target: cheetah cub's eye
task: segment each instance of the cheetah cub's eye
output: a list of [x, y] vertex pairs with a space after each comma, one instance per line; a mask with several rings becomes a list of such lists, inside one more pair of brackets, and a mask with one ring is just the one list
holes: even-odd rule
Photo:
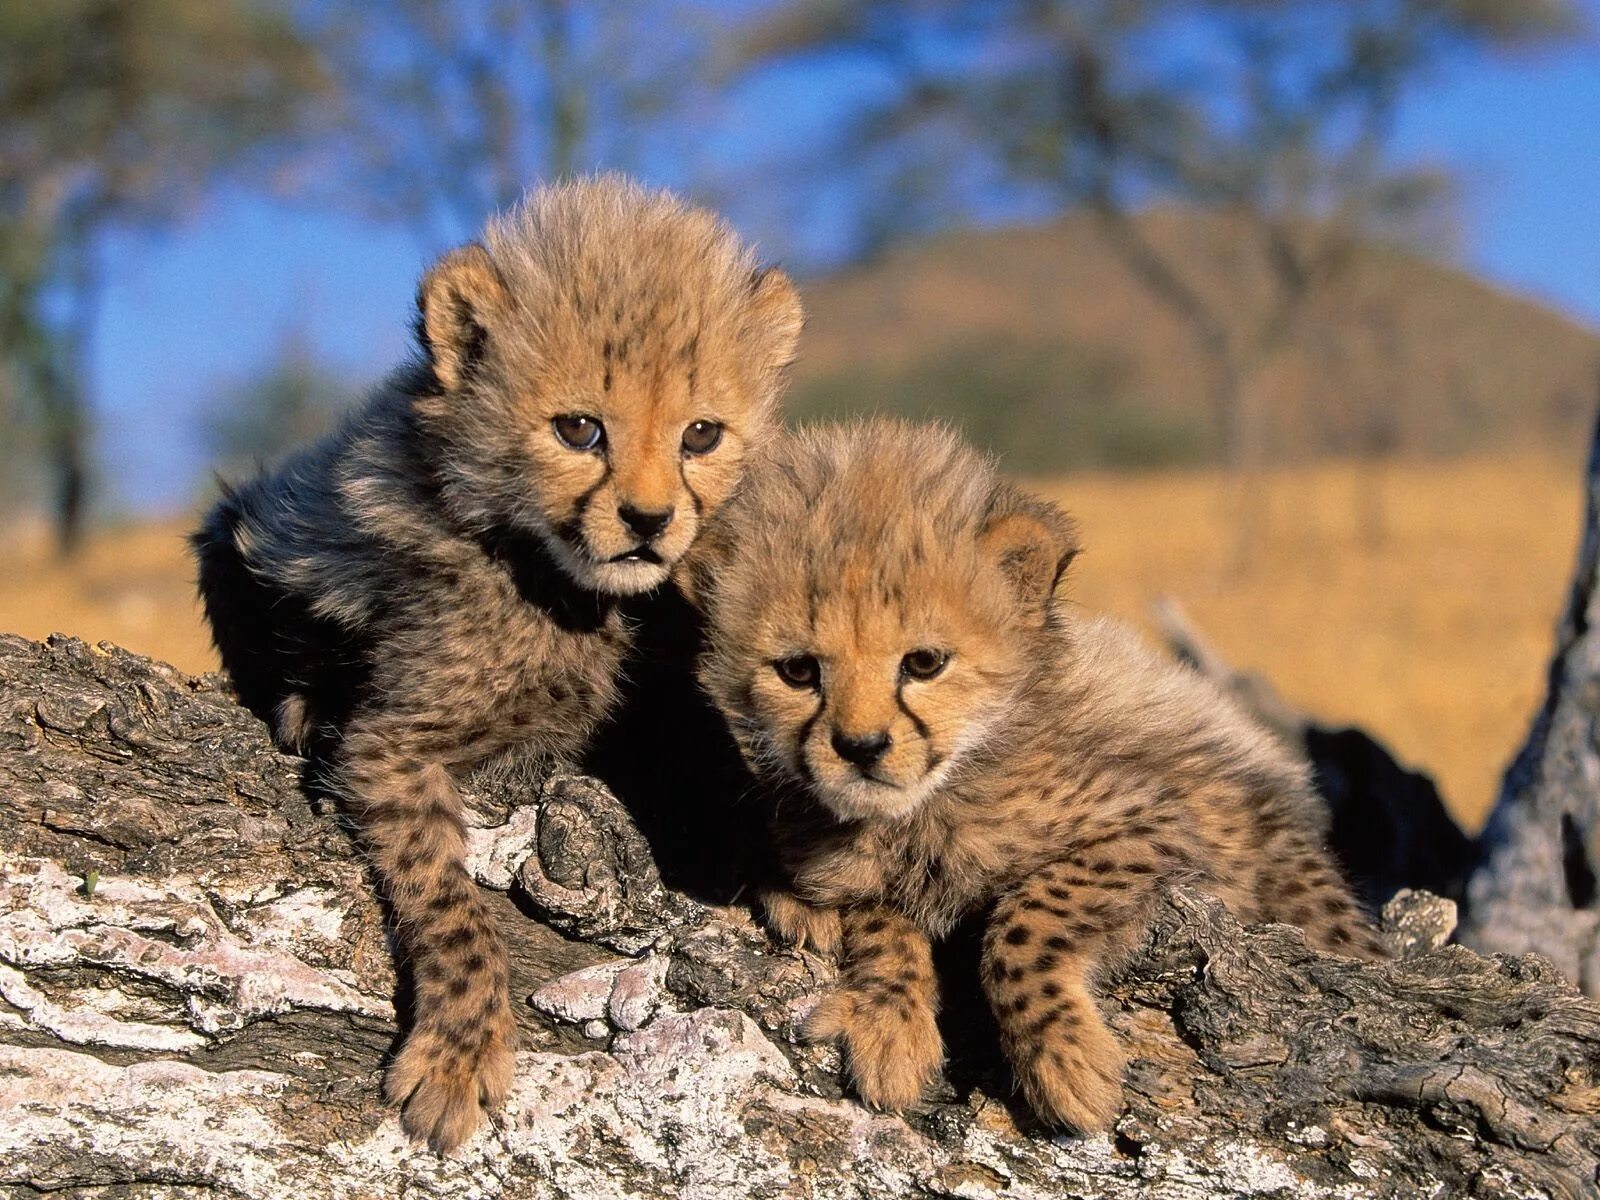
[[717, 422], [705, 420], [697, 420], [686, 427], [682, 437], [682, 447], [688, 453], [694, 455], [705, 455], [717, 447], [723, 437], [723, 426]]
[[906, 677], [918, 680], [929, 680], [942, 673], [950, 658], [949, 652], [925, 648], [919, 648], [908, 653], [902, 658], [901, 671]]
[[815, 657], [808, 655], [799, 655], [776, 661], [773, 666], [781, 679], [791, 687], [813, 689], [817, 686], [820, 678], [820, 665]]
[[552, 425], [557, 438], [566, 446], [575, 450], [592, 450], [598, 447], [604, 436], [603, 427], [599, 421], [591, 417], [583, 415], [563, 415], [553, 419]]

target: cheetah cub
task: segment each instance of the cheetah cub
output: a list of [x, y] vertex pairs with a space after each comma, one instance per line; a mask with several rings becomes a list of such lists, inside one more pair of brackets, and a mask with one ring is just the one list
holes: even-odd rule
[[970, 911], [987, 912], [980, 973], [1010, 1064], [1039, 1117], [1088, 1131], [1107, 1127], [1120, 1109], [1123, 1053], [1095, 1007], [1096, 977], [1138, 943], [1161, 887], [1182, 881], [1206, 888], [1244, 920], [1298, 923], [1317, 947], [1364, 956], [1382, 953], [1323, 845], [1324, 822], [1304, 768], [1201, 678], [1153, 654], [1117, 623], [1075, 615], [1054, 594], [1078, 547], [1073, 526], [1059, 510], [998, 479], [990, 464], [943, 429], [879, 421], [800, 433], [780, 445], [708, 530], [682, 574], [708, 621], [700, 677], [756, 772], [778, 792], [776, 835], [795, 895], [768, 907], [780, 930], [828, 943], [835, 914], [842, 923], [842, 981], [809, 1018], [808, 1034], [842, 1042], [858, 1093], [871, 1105], [896, 1109], [916, 1102], [942, 1059], [930, 945]]
[[576, 755], [616, 700], [617, 675], [633, 634], [618, 599], [660, 585], [739, 478], [743, 457], [775, 427], [778, 390], [802, 323], [798, 297], [781, 271], [759, 269], [751, 252], [714, 216], [611, 176], [545, 188], [488, 225], [483, 241], [449, 253], [428, 272], [419, 291], [421, 360], [401, 369], [331, 437], [223, 497], [194, 538], [202, 597], [223, 662], [246, 704], [270, 722], [284, 747], [310, 753], [360, 822], [414, 976], [415, 1021], [385, 1080], [409, 1133], [447, 1151], [465, 1139], [510, 1085], [515, 1033], [504, 944], [466, 869], [459, 778], [505, 754]]

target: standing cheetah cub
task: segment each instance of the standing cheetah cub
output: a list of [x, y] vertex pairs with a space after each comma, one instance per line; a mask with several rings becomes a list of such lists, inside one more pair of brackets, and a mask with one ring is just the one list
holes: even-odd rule
[[711, 527], [686, 565], [686, 584], [707, 613], [708, 639], [699, 674], [755, 770], [780, 792], [776, 832], [795, 895], [768, 909], [776, 924], [826, 942], [833, 909], [843, 923], [842, 983], [813, 1013], [807, 1032], [843, 1043], [859, 1095], [870, 1104], [895, 1109], [916, 1102], [942, 1058], [930, 945], [970, 911], [987, 911], [980, 975], [1010, 1062], [1037, 1115], [1087, 1131], [1106, 1127], [1120, 1110], [1123, 1054], [1094, 1004], [1099, 973], [1139, 942], [1160, 887], [1182, 881], [1206, 888], [1244, 920], [1299, 923], [1316, 946], [1364, 956], [1382, 953], [1323, 846], [1324, 822], [1302, 766], [1199, 677], [1152, 654], [1116, 623], [1073, 615], [1054, 595], [1077, 546], [1073, 526], [1060, 511], [1000, 480], [987, 462], [942, 429], [879, 421], [805, 432], [785, 441]]
[[738, 480], [744, 455], [774, 427], [776, 398], [802, 323], [797, 295], [782, 272], [758, 269], [751, 252], [714, 216], [610, 176], [543, 189], [489, 225], [483, 242], [447, 254], [424, 278], [419, 297], [422, 360], [400, 371], [331, 437], [225, 496], [194, 537], [204, 603], [222, 659], [245, 703], [272, 723], [280, 743], [315, 756], [361, 824], [414, 975], [415, 1021], [385, 1080], [409, 1133], [445, 1151], [461, 1143], [510, 1085], [515, 1033], [504, 944], [466, 869], [459, 777], [501, 754], [576, 755], [616, 700], [618, 671], [633, 636], [617, 598], [658, 586]]

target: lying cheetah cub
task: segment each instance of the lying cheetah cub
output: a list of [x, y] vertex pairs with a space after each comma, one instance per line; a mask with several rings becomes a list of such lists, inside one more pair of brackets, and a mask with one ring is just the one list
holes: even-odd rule
[[500, 755], [576, 755], [617, 702], [617, 682], [636, 631], [621, 599], [659, 586], [739, 478], [745, 454], [775, 427], [778, 396], [802, 321], [798, 296], [782, 271], [760, 269], [752, 252], [715, 216], [611, 175], [544, 188], [489, 224], [483, 241], [449, 253], [427, 273], [420, 290], [419, 359], [398, 371], [336, 434], [226, 494], [194, 536], [201, 592], [221, 657], [244, 703], [272, 723], [280, 743], [318, 758], [361, 825], [413, 972], [416, 1020], [385, 1079], [408, 1132], [445, 1151], [459, 1144], [504, 1097], [511, 1078], [515, 1032], [504, 942], [466, 868], [460, 778]]
[[986, 461], [944, 430], [881, 421], [812, 431], [788, 439], [706, 532], [685, 573], [688, 589], [707, 612], [708, 639], [699, 674], [755, 770], [780, 791], [776, 832], [796, 896], [768, 913], [826, 943], [833, 909], [843, 922], [842, 984], [815, 1010], [807, 1032], [843, 1043], [859, 1095], [873, 1105], [894, 1109], [916, 1102], [942, 1058], [930, 944], [970, 911], [987, 910], [981, 977], [1008, 1056], [1031, 1105], [1042, 1118], [1090, 1131], [1108, 1126], [1120, 1108], [1123, 1053], [1094, 1006], [1096, 975], [1138, 942], [1160, 887], [1181, 881], [1205, 887], [1244, 920], [1296, 922], [1318, 947], [1365, 956], [1382, 953], [1322, 843], [1325, 827], [1304, 768], [1199, 677], [1154, 655], [1117, 623], [1074, 615], [1054, 595], [1078, 542], [1063, 513], [1000, 480]]

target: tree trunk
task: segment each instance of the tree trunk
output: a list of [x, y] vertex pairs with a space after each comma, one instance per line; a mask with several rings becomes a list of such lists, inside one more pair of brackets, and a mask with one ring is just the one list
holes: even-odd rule
[[1600, 714], [1600, 528], [1600, 435], [1598, 431], [1588, 467], [1586, 525], [1570, 599], [1559, 629], [1546, 699], [1525, 745], [1508, 772], [1480, 844], [1482, 860], [1468, 886], [1462, 941], [1486, 952], [1544, 954], [1591, 996], [1600, 995], [1600, 911], [1595, 885], [1600, 868], [1600, 746], [1596, 739]]
[[1489, 960], [1444, 943], [1453, 922], [1448, 902], [1409, 893], [1388, 906], [1387, 935], [1401, 957], [1377, 967], [1311, 952], [1291, 927], [1242, 928], [1216, 903], [1180, 891], [1163, 910], [1144, 957], [1107, 988], [1106, 1011], [1131, 1053], [1125, 1109], [1110, 1137], [1048, 1137], [1021, 1113], [976, 1000], [974, 947], [959, 936], [944, 951], [948, 1069], [931, 1101], [905, 1117], [871, 1113], [842, 1094], [834, 1054], [797, 1043], [796, 1022], [832, 975], [825, 961], [771, 945], [742, 911], [711, 908], [667, 889], [626, 810], [595, 782], [573, 775], [476, 784], [472, 868], [504, 920], [525, 1037], [507, 1108], [451, 1159], [411, 1146], [378, 1098], [379, 1073], [404, 1008], [380, 908], [340, 818], [306, 799], [299, 770], [213, 678], [197, 679], [113, 648], [0, 636], [0, 1194], [62, 1192], [149, 1196], [576, 1196], [809, 1197], [1590, 1196], [1600, 1179], [1600, 1012], [1538, 958]]
[[62, 394], [56, 398], [49, 420], [50, 426], [48, 445], [53, 485], [53, 510], [58, 554], [63, 558], [73, 557], [81, 546], [84, 532], [89, 473], [85, 442], [86, 417], [80, 394]]

